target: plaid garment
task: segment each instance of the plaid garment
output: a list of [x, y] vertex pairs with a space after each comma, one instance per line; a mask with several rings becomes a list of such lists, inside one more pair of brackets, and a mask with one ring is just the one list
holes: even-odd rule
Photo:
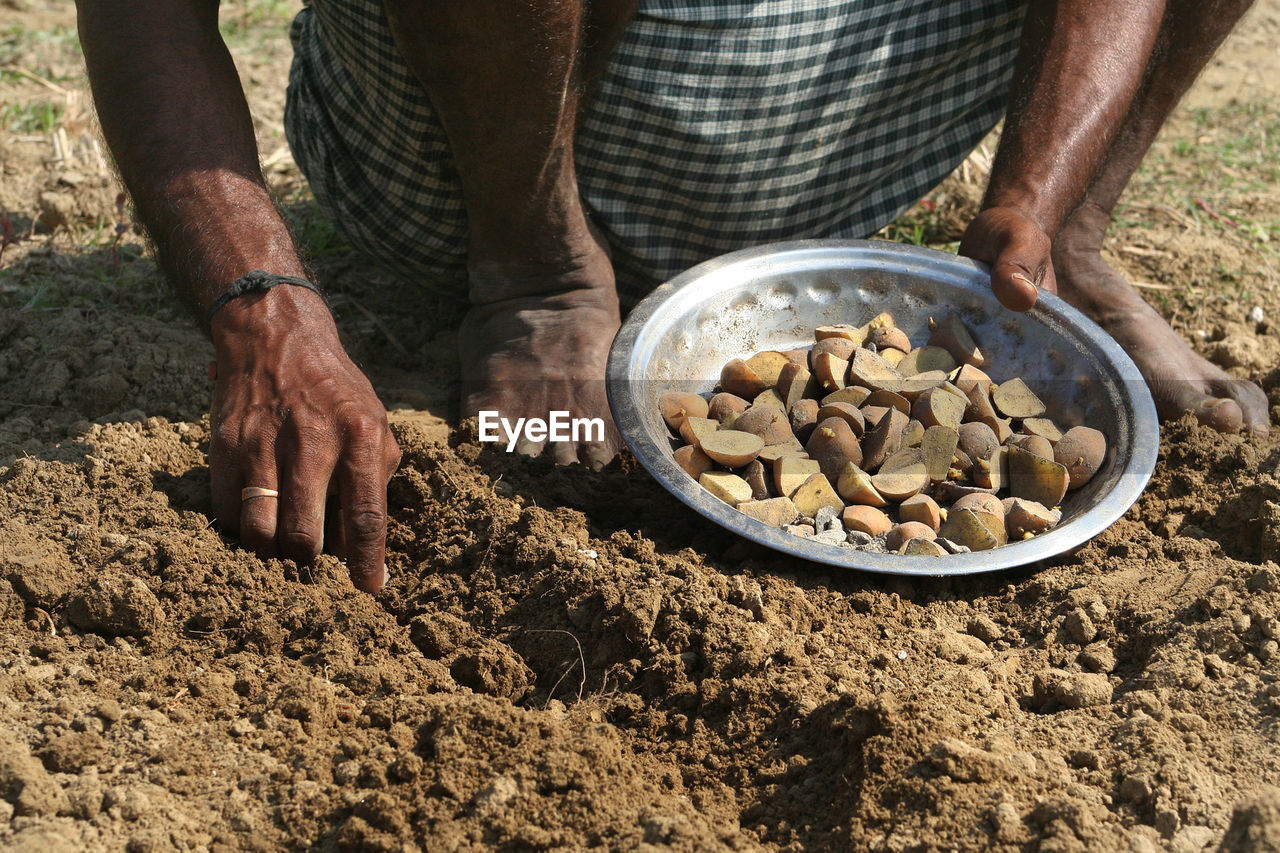
[[[623, 304], [635, 303], [657, 284], [695, 264], [734, 249], [782, 239], [869, 236], [917, 200], [955, 167], [1003, 115], [1026, 0], [645, 0], [620, 42], [576, 138], [576, 162], [585, 205], [611, 239]], [[446, 138], [422, 89], [397, 52], [380, 0], [310, 0], [293, 24], [294, 57], [286, 107], [286, 137], [319, 202], [358, 251], [410, 278], [465, 299], [466, 217]]]

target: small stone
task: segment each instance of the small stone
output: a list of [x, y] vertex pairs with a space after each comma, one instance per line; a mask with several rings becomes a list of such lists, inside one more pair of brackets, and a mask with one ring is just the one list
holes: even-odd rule
[[846, 536], [846, 540], [849, 544], [860, 547], [866, 546], [875, 538], [870, 535], [862, 531], [854, 530], [849, 530]]
[[970, 620], [966, 629], [968, 633], [989, 644], [999, 639], [1002, 635], [1002, 630], [989, 616], [979, 615]]
[[832, 529], [833, 525], [839, 525], [839, 513], [833, 506], [822, 506], [817, 512], [814, 517], [814, 522], [815, 526], [818, 530], [823, 531]]
[[761, 500], [752, 500], [740, 502], [737, 506], [738, 510], [748, 516], [772, 527], [783, 527], [788, 526], [795, 522], [799, 515], [794, 503], [788, 497], [778, 497]]
[[1086, 647], [1080, 654], [1078, 659], [1084, 667], [1093, 672], [1102, 673], [1109, 673], [1114, 670], [1116, 663], [1114, 652], [1104, 643], [1099, 642]]
[[1083, 608], [1077, 608], [1068, 614], [1064, 623], [1064, 628], [1074, 641], [1081, 644], [1086, 644], [1092, 641], [1097, 634], [1097, 629], [1092, 620]]
[[801, 524], [794, 524], [783, 527], [783, 531], [796, 536], [807, 538], [814, 537], [815, 531], [813, 527]]
[[1247, 320], [1254, 324], [1261, 324], [1265, 319], [1265, 313], [1260, 305], [1254, 305], [1247, 314]]
[[951, 554], [971, 553], [971, 549], [967, 546], [957, 543], [952, 540], [945, 537], [940, 537], [935, 540], [944, 550]]
[[814, 535], [813, 540], [829, 544], [838, 545], [846, 543], [846, 534], [841, 530], [824, 530]]

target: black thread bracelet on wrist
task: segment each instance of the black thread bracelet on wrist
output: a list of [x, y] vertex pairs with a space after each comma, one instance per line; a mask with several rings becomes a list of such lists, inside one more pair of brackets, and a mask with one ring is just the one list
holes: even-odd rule
[[232, 299], [254, 293], [263, 293], [280, 284], [288, 284], [303, 287], [317, 293], [328, 307], [328, 302], [323, 293], [315, 284], [303, 278], [272, 274], [260, 268], [249, 272], [234, 281], [227, 290], [217, 297], [210, 306], [206, 315], [206, 327], [210, 326], [214, 315]]

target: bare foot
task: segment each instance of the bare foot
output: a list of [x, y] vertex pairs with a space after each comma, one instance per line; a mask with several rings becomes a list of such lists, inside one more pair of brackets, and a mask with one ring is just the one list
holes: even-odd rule
[[1105, 262], [1089, 237], [1074, 239], [1065, 227], [1055, 244], [1053, 260], [1060, 295], [1104, 328], [1134, 360], [1151, 389], [1160, 417], [1169, 419], [1191, 410], [1201, 423], [1226, 433], [1246, 428], [1263, 437], [1269, 434], [1268, 401], [1260, 388], [1251, 382], [1236, 379], [1194, 352], [1120, 275]]
[[598, 470], [615, 457], [622, 442], [610, 415], [605, 388], [605, 371], [609, 348], [621, 321], [611, 263], [603, 249], [596, 245], [558, 273], [516, 271], [508, 267], [474, 265], [471, 272], [472, 294], [481, 294], [462, 322], [459, 338], [463, 385], [463, 418], [494, 409], [513, 424], [517, 418], [548, 418], [551, 412], [569, 412], [568, 418], [601, 418], [605, 426], [603, 440], [589, 440], [585, 430], [578, 441], [550, 442], [521, 440], [515, 450], [538, 456], [549, 444], [558, 465], [579, 461]]

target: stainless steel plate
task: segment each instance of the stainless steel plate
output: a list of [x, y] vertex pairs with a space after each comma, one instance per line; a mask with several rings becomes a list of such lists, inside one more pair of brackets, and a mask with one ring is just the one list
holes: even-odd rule
[[[1032, 311], [1020, 314], [1003, 309], [991, 293], [987, 268], [977, 262], [924, 248], [877, 241], [820, 240], [778, 243], [736, 252], [701, 264], [655, 290], [630, 313], [614, 341], [608, 365], [608, 393], [614, 417], [630, 449], [650, 473], [682, 502], [716, 523], [755, 542], [798, 557], [845, 568], [904, 575], [957, 575], [997, 570], [1034, 562], [1078, 547], [1117, 520], [1141, 494], [1155, 466], [1159, 440], [1158, 419], [1148, 390], [1134, 363], [1104, 331], [1059, 298], [1044, 293]], [[1048, 534], [986, 552], [935, 557], [866, 553], [798, 538], [749, 518], [702, 490], [673, 460], [674, 443], [659, 411], [659, 397], [668, 390], [711, 391], [726, 360], [765, 350], [810, 346], [814, 326], [832, 323], [862, 324], [881, 311], [889, 311], [915, 343], [927, 337], [927, 318], [957, 310], [991, 359], [996, 382], [1020, 374], [1049, 406], [1048, 415], [1064, 428], [1082, 423], [1102, 430], [1108, 438], [1108, 455], [1101, 470], [1085, 488], [1067, 494], [1062, 523]]]

